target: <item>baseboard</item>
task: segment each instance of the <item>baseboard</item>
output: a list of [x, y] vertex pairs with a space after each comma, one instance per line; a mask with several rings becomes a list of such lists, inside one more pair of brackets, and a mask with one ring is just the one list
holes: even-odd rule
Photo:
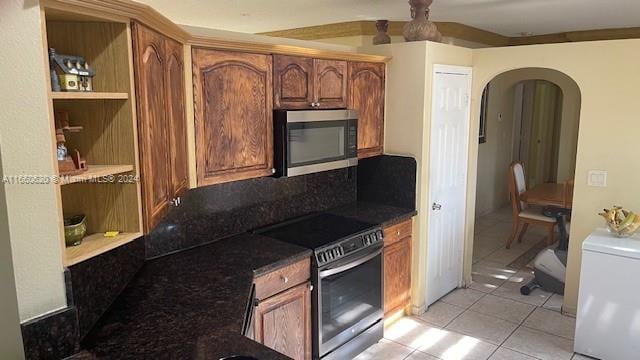
[[426, 311], [426, 307], [423, 305], [418, 306], [414, 305], [412, 305], [411, 308], [411, 314], [414, 315], [418, 316], [424, 314]]
[[561, 310], [562, 314], [573, 317], [575, 318], [577, 315], [577, 308], [571, 307], [564, 305], [563, 305]]

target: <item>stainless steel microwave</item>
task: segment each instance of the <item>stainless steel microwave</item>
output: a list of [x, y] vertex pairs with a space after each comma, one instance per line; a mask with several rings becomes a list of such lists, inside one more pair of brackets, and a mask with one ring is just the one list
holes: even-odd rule
[[288, 176], [288, 177], [354, 166], [358, 164], [357, 153], [357, 128], [358, 114], [356, 110], [299, 110], [295, 111], [275, 110], [274, 115], [274, 148], [275, 176], [279, 177]]

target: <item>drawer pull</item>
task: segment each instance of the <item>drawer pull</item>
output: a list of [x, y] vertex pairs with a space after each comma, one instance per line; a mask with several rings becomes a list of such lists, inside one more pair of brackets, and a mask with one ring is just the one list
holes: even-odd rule
[[285, 276], [281, 275], [281, 279], [284, 284], [288, 283], [289, 280], [287, 276]]

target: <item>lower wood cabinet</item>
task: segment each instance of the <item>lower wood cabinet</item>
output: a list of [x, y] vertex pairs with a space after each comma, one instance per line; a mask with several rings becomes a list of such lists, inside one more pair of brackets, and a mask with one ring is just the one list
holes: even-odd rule
[[411, 297], [411, 268], [412, 246], [411, 230], [412, 220], [407, 221], [384, 229], [385, 237], [384, 262], [384, 309], [385, 317], [403, 309], [407, 310], [410, 305]]
[[255, 293], [257, 304], [254, 311], [253, 320], [253, 334], [254, 340], [296, 360], [306, 360], [311, 359], [312, 334], [311, 295], [310, 270], [310, 258], [305, 260], [295, 263], [261, 276], [255, 279]]
[[255, 310], [255, 321], [254, 328], [256, 341], [292, 358], [298, 360], [311, 359], [311, 284], [307, 282], [280, 293], [260, 302]]

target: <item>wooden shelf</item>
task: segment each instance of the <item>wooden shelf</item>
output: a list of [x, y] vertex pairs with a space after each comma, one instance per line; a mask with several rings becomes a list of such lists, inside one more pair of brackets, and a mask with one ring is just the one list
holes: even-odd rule
[[80, 245], [65, 248], [65, 266], [71, 266], [91, 258], [128, 243], [142, 236], [142, 232], [136, 232], [134, 233], [121, 233], [115, 237], [105, 237], [103, 233], [92, 234], [85, 237]]
[[51, 98], [55, 100], [125, 100], [129, 97], [128, 93], [124, 92], [51, 92]]
[[88, 165], [88, 170], [78, 175], [60, 176], [60, 185], [63, 185], [80, 182], [89, 182], [101, 177], [123, 173], [135, 170], [133, 165]]

